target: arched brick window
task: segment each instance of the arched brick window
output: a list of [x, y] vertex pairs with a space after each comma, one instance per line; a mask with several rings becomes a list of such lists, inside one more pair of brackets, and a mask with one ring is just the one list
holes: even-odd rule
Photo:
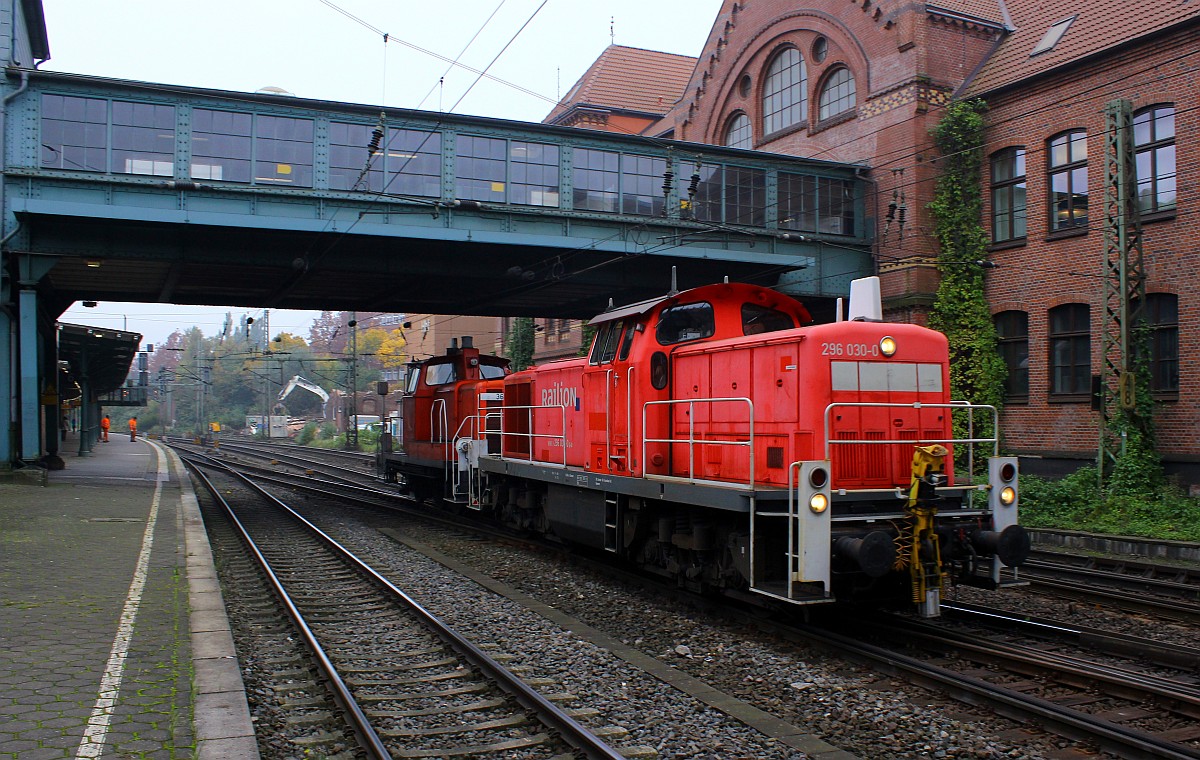
[[789, 47], [780, 51], [769, 63], [764, 81], [763, 100], [763, 134], [768, 135], [807, 121], [807, 77], [805, 61], [797, 49]]
[[1028, 314], [1023, 311], [1010, 310], [998, 313], [994, 318], [998, 339], [998, 348], [1008, 370], [1005, 386], [1005, 400], [1011, 402], [1023, 402], [1028, 400], [1029, 389], [1028, 354]]
[[993, 242], [1002, 242], [1020, 240], [1027, 237], [1026, 200], [1026, 179], [1025, 150], [1022, 146], [1000, 150], [992, 156], [991, 163]]
[[1180, 372], [1178, 298], [1174, 293], [1153, 293], [1146, 296], [1144, 307], [1140, 313], [1139, 320], [1149, 332], [1149, 362], [1151, 391], [1158, 397], [1176, 397], [1179, 392], [1179, 376]]
[[1051, 139], [1048, 152], [1049, 157], [1050, 215], [1050, 232], [1061, 231], [1079, 227], [1086, 228], [1088, 220], [1088, 191], [1087, 136], [1083, 129], [1063, 133]]
[[856, 104], [856, 93], [854, 77], [848, 68], [843, 66], [835, 69], [826, 79], [821, 89], [819, 100], [819, 120], [824, 120], [853, 109]]
[[1138, 111], [1133, 118], [1138, 195], [1141, 213], [1153, 213], [1163, 211], [1173, 211], [1176, 207], [1176, 181], [1175, 110], [1172, 104], [1161, 104]]
[[750, 118], [743, 112], [738, 112], [728, 121], [724, 135], [724, 145], [728, 147], [751, 149], [753, 145], [753, 132]]
[[1049, 310], [1049, 344], [1050, 396], [1059, 400], [1087, 400], [1090, 393], [1091, 383], [1091, 365], [1090, 350], [1091, 342], [1089, 305], [1084, 303], [1070, 303]]

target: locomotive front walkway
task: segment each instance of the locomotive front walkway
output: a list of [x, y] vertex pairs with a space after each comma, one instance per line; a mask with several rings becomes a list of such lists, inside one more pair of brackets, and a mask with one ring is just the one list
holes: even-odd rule
[[177, 457], [159, 444], [113, 433], [109, 443], [98, 443], [92, 456], [81, 458], [71, 452], [79, 447], [66, 443], [66, 469], [49, 473], [45, 484], [19, 477], [0, 482], [0, 759], [41, 760], [48, 758], [258, 758], [258, 751], [212, 559], [192, 488]]

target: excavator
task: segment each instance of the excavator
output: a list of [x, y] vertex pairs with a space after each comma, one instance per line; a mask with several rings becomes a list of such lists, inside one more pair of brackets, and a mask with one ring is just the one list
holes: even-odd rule
[[301, 388], [310, 392], [318, 396], [322, 399], [322, 418], [328, 418], [326, 407], [329, 400], [329, 395], [326, 391], [316, 384], [296, 374], [285, 386], [278, 396], [277, 401], [277, 406], [281, 406], [287, 397], [297, 388]]

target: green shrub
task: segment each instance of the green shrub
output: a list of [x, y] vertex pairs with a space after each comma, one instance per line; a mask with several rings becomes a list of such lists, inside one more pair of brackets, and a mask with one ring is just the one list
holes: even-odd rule
[[318, 433], [318, 425], [314, 422], [309, 422], [300, 430], [296, 437], [296, 443], [300, 445], [309, 445], [316, 437]]
[[1135, 494], [1111, 488], [1103, 493], [1099, 490], [1097, 472], [1090, 466], [1057, 481], [1026, 475], [1021, 475], [1021, 521], [1026, 527], [1076, 530], [1117, 535], [1146, 537], [1167, 540], [1200, 541], [1200, 500], [1189, 497], [1177, 486], [1160, 482], [1153, 489]]

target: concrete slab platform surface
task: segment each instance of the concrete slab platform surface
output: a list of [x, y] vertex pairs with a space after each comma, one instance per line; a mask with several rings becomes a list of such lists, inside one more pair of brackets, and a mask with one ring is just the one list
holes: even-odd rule
[[46, 479], [0, 479], [0, 759], [84, 758], [245, 759], [260, 757], [208, 543], [191, 484], [177, 455], [155, 441], [112, 435], [108, 443], [97, 443], [90, 457], [73, 454], [70, 439], [64, 448], [65, 470], [48, 472]]

